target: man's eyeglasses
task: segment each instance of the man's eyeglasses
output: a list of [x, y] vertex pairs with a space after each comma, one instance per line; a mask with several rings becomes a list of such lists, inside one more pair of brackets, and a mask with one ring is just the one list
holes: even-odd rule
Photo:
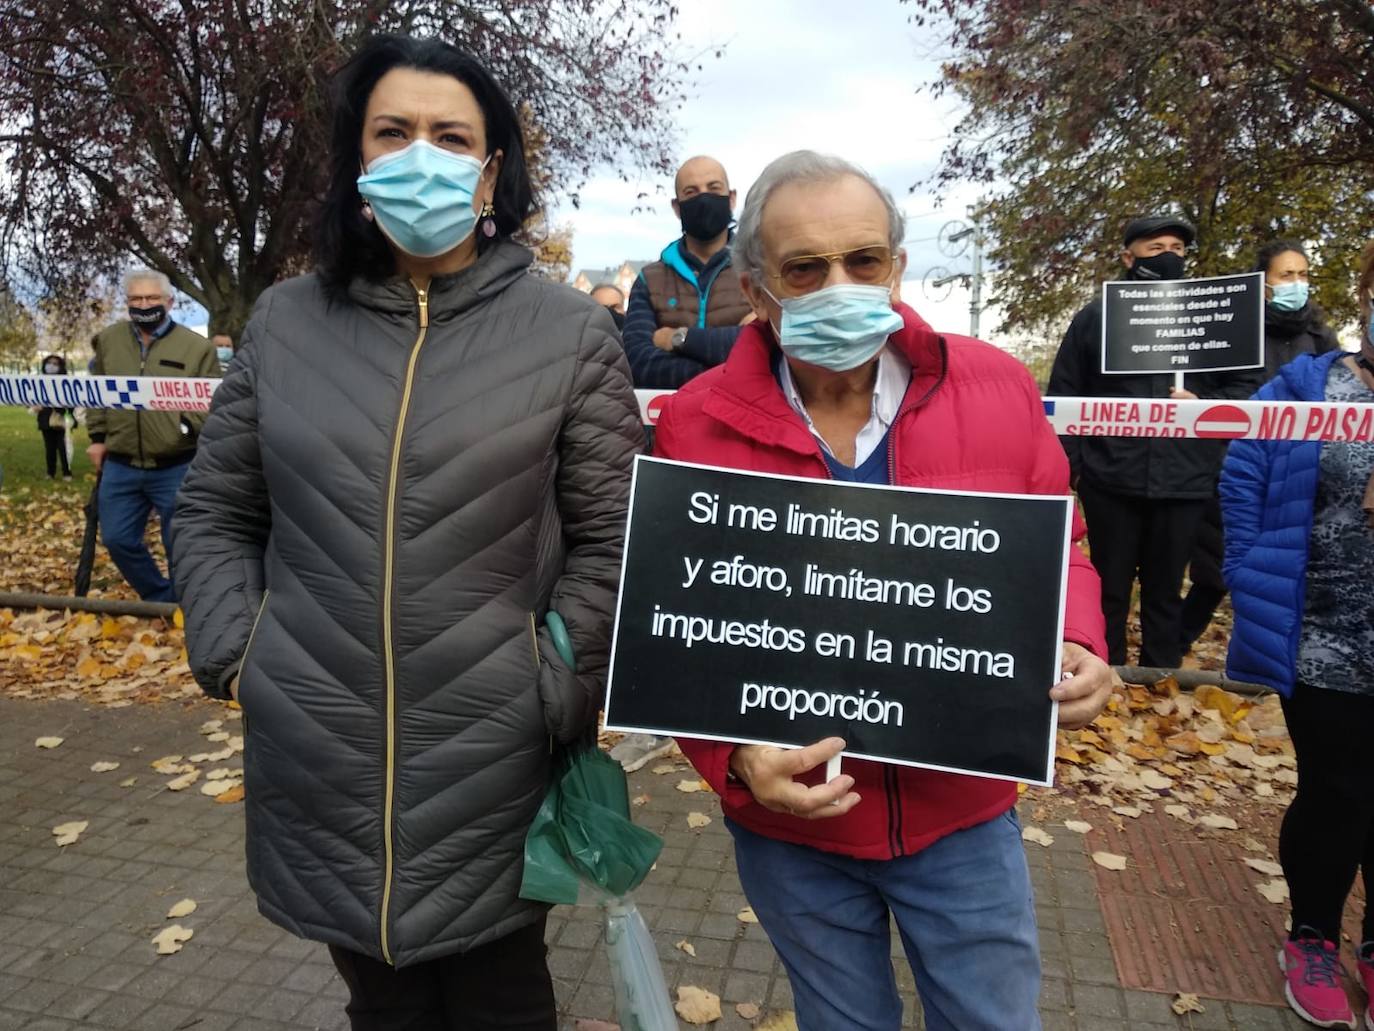
[[889, 279], [893, 266], [892, 251], [886, 246], [868, 246], [846, 251], [826, 254], [802, 255], [790, 258], [782, 263], [777, 273], [770, 273], [771, 278], [778, 280], [793, 294], [805, 293], [819, 288], [828, 279], [832, 262], [841, 262], [850, 281], [861, 284], [881, 284]]

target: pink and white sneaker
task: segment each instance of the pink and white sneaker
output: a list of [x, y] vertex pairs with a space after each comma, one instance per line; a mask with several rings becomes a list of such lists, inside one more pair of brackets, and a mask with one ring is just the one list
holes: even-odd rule
[[1357, 1020], [1340, 981], [1341, 968], [1338, 948], [1335, 943], [1323, 940], [1319, 932], [1305, 926], [1299, 929], [1299, 939], [1286, 941], [1278, 956], [1280, 967], [1286, 978], [1285, 995], [1290, 1006], [1303, 1019], [1316, 1026], [1326, 1028], [1342, 1028], [1353, 1031], [1357, 1028]]
[[1365, 1024], [1368, 1031], [1374, 1031], [1374, 941], [1367, 941], [1362, 944], [1358, 953], [1358, 972], [1367, 997], [1364, 1018]]

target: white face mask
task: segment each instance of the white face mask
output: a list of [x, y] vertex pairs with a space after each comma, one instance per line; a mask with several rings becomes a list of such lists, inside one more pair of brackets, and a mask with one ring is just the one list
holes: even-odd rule
[[835, 371], [847, 371], [865, 363], [881, 350], [889, 336], [903, 327], [903, 317], [892, 308], [891, 288], [885, 285], [837, 284], [799, 296], [779, 299], [764, 287], [764, 292], [780, 306], [781, 325], [773, 328], [783, 352], [799, 360]]
[[44, 364], [43, 371], [45, 375], [61, 375], [61, 366], [54, 363]]
[[471, 236], [479, 219], [473, 201], [491, 155], [481, 162], [471, 155], [448, 152], [424, 140], [417, 140], [400, 150], [376, 157], [357, 181], [359, 193], [369, 203], [379, 228], [399, 249], [415, 257], [432, 258], [446, 253]]

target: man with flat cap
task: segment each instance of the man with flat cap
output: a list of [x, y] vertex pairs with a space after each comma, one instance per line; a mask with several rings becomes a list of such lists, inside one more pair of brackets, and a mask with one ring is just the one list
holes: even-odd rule
[[[1126, 626], [1135, 580], [1140, 583], [1141, 666], [1177, 668], [1182, 658], [1180, 622], [1182, 579], [1206, 504], [1213, 493], [1225, 452], [1225, 442], [1193, 439], [1098, 436], [1060, 437], [1069, 458], [1073, 482], [1087, 522], [1092, 561], [1100, 575], [1110, 663], [1126, 665]], [[1175, 389], [1173, 373], [1112, 375], [1101, 373], [1102, 302], [1099, 297], [1075, 314], [1057, 353], [1047, 389], [1048, 396], [1151, 398], [1248, 398], [1259, 385], [1259, 377], [1251, 371], [1189, 374], [1185, 390]], [[1132, 219], [1125, 228], [1121, 258], [1128, 279], [1151, 281], [1184, 279], [1186, 255], [1197, 234], [1188, 220], [1169, 214]]]
[[631, 290], [622, 336], [636, 388], [672, 389], [725, 360], [734, 344], [742, 323], [753, 319], [752, 311], [741, 290], [738, 273], [731, 267], [730, 238], [736, 195], [719, 160], [699, 155], [687, 160], [676, 173], [672, 209], [681, 222], [683, 235], [669, 243], [658, 260], [643, 267]]

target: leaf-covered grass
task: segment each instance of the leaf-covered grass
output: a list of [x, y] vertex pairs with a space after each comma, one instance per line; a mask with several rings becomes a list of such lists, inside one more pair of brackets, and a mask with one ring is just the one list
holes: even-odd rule
[[[55, 484], [47, 479], [42, 440], [34, 414], [26, 408], [0, 405], [0, 477], [0, 493], [9, 496], [18, 488], [45, 489], [52, 488]], [[72, 469], [78, 488], [84, 483], [87, 492], [93, 480], [93, 470], [84, 452], [89, 442], [84, 425], [74, 430]], [[63, 486], [60, 463], [55, 485], [59, 490]]]

